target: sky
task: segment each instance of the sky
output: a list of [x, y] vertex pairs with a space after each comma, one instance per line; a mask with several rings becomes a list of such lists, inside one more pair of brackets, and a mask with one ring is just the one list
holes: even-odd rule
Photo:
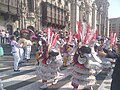
[[108, 1], [110, 4], [108, 12], [108, 17], [111, 18], [115, 18], [120, 17], [120, 0], [108, 0]]

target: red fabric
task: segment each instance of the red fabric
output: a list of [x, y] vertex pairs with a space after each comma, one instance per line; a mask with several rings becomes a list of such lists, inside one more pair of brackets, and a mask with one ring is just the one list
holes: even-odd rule
[[47, 58], [48, 52], [48, 45], [45, 50], [43, 52], [42, 59], [43, 57], [42, 63], [45, 64], [46, 64], [47, 59], [48, 57]]
[[111, 46], [113, 42], [113, 34], [114, 33], [110, 32], [110, 42]]
[[72, 32], [70, 30], [69, 38], [68, 42], [71, 43], [72, 41]]
[[58, 38], [58, 34], [56, 33], [55, 32], [55, 37], [52, 43], [52, 46], [53, 48], [56, 43]]
[[79, 40], [81, 40], [81, 32], [82, 30], [80, 22], [76, 21], [77, 26], [78, 24], [78, 29], [76, 31], [75, 37]]
[[78, 84], [77, 84], [73, 82], [72, 83], [71, 85], [75, 88], [78, 88]]
[[92, 40], [96, 40], [97, 32], [97, 30], [95, 33], [91, 35], [90, 40], [88, 42], [89, 44]]
[[86, 44], [87, 40], [89, 36], [90, 30], [90, 25], [88, 23], [88, 26], [85, 38], [84, 39], [82, 44]]
[[47, 34], [46, 32], [48, 39], [48, 43], [52, 43], [51, 38], [52, 40], [52, 25], [51, 27], [47, 29]]

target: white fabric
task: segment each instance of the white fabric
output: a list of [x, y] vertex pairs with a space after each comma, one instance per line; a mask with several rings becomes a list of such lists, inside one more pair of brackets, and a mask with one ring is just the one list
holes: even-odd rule
[[44, 80], [55, 79], [58, 75], [58, 73], [56, 72], [58, 72], [60, 67], [61, 67], [63, 63], [62, 58], [60, 52], [58, 56], [57, 55], [55, 60], [51, 59], [53, 58], [49, 59], [50, 62], [47, 64], [42, 64], [42, 62], [40, 62], [40, 64], [38, 68], [37, 69], [37, 74], [40, 79]]
[[17, 52], [19, 52], [19, 48], [18, 44], [14, 39], [12, 42], [11, 40], [12, 52], [12, 53]]
[[20, 56], [19, 49], [20, 48], [18, 44], [15, 40], [11, 41], [12, 51], [12, 52], [14, 60], [14, 70], [18, 70], [18, 64], [20, 60]]
[[24, 49], [23, 48], [19, 48], [19, 49], [20, 61], [23, 61], [24, 57]]
[[25, 57], [26, 59], [30, 59], [31, 50], [32, 42], [30, 40], [26, 40], [26, 44], [27, 44], [25, 48]]
[[20, 60], [20, 57], [18, 52], [14, 53], [13, 52], [14, 62], [14, 70], [18, 70], [18, 64]]
[[26, 59], [30, 59], [31, 50], [31, 46], [26, 46], [25, 49], [25, 57]]

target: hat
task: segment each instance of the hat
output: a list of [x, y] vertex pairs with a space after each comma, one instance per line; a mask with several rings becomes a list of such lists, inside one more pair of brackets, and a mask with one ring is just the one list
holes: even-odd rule
[[82, 46], [78, 51], [78, 52], [81, 51], [83, 53], [90, 54], [91, 52], [91, 48], [86, 46]]
[[59, 53], [56, 49], [52, 49], [49, 51], [49, 55], [54, 56], [58, 56], [59, 54]]
[[117, 41], [116, 45], [120, 45], [120, 41]]
[[78, 63], [81, 64], [82, 64], [86, 63], [87, 59], [86, 57], [81, 58], [79, 55], [78, 59]]

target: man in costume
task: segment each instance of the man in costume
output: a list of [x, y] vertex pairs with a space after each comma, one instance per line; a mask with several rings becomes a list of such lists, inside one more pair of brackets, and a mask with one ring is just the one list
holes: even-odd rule
[[116, 53], [113, 54], [109, 56], [111, 56], [115, 58], [116, 58], [115, 66], [113, 72], [112, 77], [112, 81], [110, 90], [119, 90], [120, 88], [120, 78], [119, 80], [120, 74], [120, 43], [118, 41], [116, 51], [118, 53], [114, 54]]
[[41, 80], [42, 78], [42, 81], [43, 85], [39, 87], [42, 89], [47, 88], [47, 81], [51, 79], [52, 79], [53, 83], [51, 84], [56, 84], [58, 80], [57, 79], [59, 69], [62, 65], [62, 60], [60, 52], [58, 48], [56, 47], [58, 47], [56, 43], [55, 47], [51, 47], [51, 49], [49, 45], [48, 46], [45, 40], [43, 40], [42, 43], [43, 47], [43, 51], [42, 56], [39, 67], [37, 71], [38, 72], [38, 76]]
[[16, 42], [16, 40], [15, 36], [11, 36], [10, 40], [11, 39], [12, 52], [14, 60], [14, 69], [15, 73], [17, 71], [19, 71], [18, 65], [20, 61], [20, 53], [18, 52], [20, 52], [19, 48], [20, 48], [24, 45], [22, 43], [20, 44]]
[[25, 53], [25, 57], [24, 57], [28, 62], [30, 59], [31, 49], [32, 43], [28, 35], [26, 38]]

